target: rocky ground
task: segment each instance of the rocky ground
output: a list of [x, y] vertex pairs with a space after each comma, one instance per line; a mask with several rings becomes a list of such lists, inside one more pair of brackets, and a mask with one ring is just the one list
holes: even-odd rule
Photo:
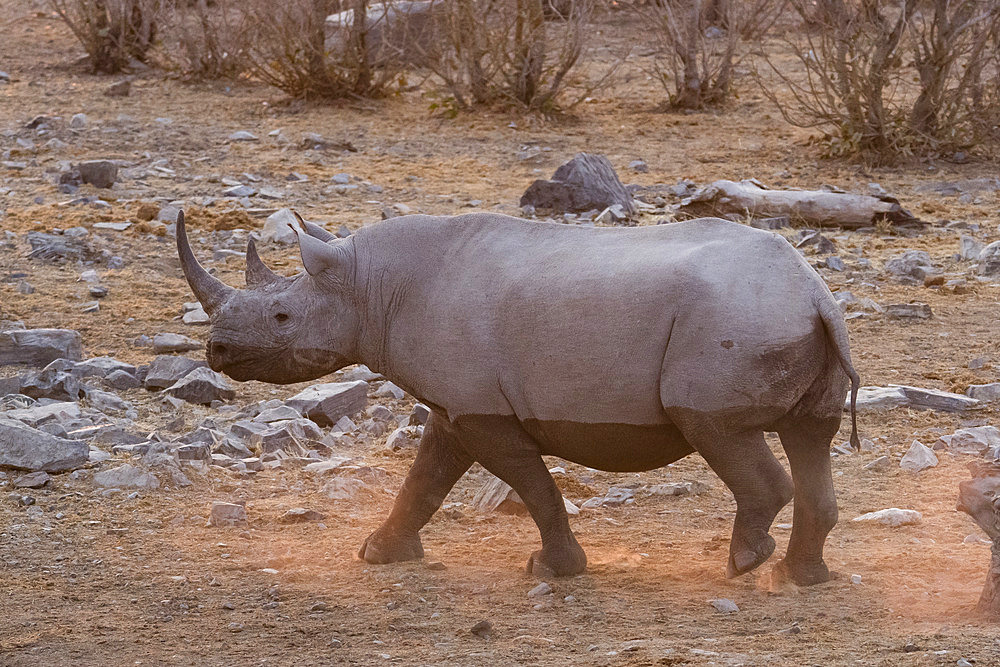
[[[646, 77], [628, 73], [565, 119], [549, 120], [484, 112], [443, 120], [418, 91], [366, 105], [308, 106], [251, 84], [184, 84], [152, 71], [130, 73], [127, 96], [104, 94], [121, 79], [90, 76], [70, 65], [77, 50], [65, 28], [38, 4], [0, 2], [5, 11], [0, 96], [0, 466], [0, 664], [320, 664], [344, 662], [422, 664], [999, 664], [996, 625], [974, 611], [991, 553], [985, 535], [954, 505], [969, 463], [998, 455], [997, 328], [1000, 282], [992, 243], [1000, 239], [997, 165], [975, 154], [876, 170], [819, 160], [808, 133], [787, 127], [749, 85], [726, 111], [673, 115], [655, 112], [658, 91]], [[287, 207], [341, 235], [411, 210], [442, 215], [483, 209], [520, 215], [519, 198], [528, 186], [582, 150], [605, 155], [643, 203], [630, 221], [599, 211], [557, 218], [568, 224], [654, 224], [671, 219], [691, 183], [754, 177], [772, 186], [890, 192], [926, 226], [808, 232], [796, 220], [779, 229], [816, 265], [844, 308], [862, 381], [862, 452], [846, 450], [846, 423], [832, 455], [842, 520], [827, 540], [827, 559], [840, 578], [807, 590], [772, 589], [767, 564], [754, 574], [727, 582], [725, 564], [735, 504], [730, 493], [696, 456], [647, 474], [607, 474], [553, 459], [549, 464], [565, 497], [581, 510], [570, 520], [591, 561], [585, 575], [542, 582], [522, 570], [538, 539], [534, 526], [478, 466], [467, 474], [423, 533], [427, 557], [421, 562], [375, 567], [357, 560], [355, 550], [387, 513], [415, 451], [423, 414], [414, 400], [374, 373], [354, 367], [325, 378], [322, 401], [308, 387], [231, 382], [203, 368], [206, 327], [175, 259], [171, 224], [183, 206], [196, 253], [222, 280], [241, 286], [245, 241], [256, 234], [264, 261], [284, 274], [300, 270], [296, 250], [267, 219]], [[786, 507], [772, 531], [783, 551], [792, 514]], [[610, 42], [627, 40], [628, 26], [613, 23], [604, 29]]]

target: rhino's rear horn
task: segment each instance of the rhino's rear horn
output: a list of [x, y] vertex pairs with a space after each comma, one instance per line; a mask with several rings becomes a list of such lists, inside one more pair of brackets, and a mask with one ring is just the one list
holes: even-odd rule
[[252, 288], [267, 285], [277, 281], [281, 278], [267, 267], [260, 258], [255, 247], [254, 241], [250, 239], [247, 247], [245, 276], [247, 286]]
[[223, 303], [235, 290], [208, 273], [197, 261], [189, 244], [186, 233], [184, 213], [179, 211], [176, 222], [176, 238], [179, 257], [182, 269], [186, 279], [194, 294], [205, 310], [209, 314]]

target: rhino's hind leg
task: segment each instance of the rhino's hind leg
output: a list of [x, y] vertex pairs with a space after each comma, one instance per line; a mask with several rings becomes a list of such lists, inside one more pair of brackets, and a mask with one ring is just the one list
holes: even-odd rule
[[727, 432], [725, 422], [710, 415], [704, 415], [685, 410], [680, 415], [672, 411], [671, 416], [686, 438], [732, 492], [737, 503], [737, 511], [733, 527], [726, 577], [733, 578], [755, 569], [769, 558], [775, 549], [775, 542], [768, 532], [775, 516], [793, 497], [792, 480], [767, 446], [762, 431]]
[[829, 446], [839, 427], [840, 417], [825, 419], [797, 419], [779, 428], [778, 432], [789, 462], [794, 483], [794, 497], [793, 525], [785, 559], [775, 567], [774, 577], [778, 579], [786, 578], [801, 586], [821, 583], [829, 580], [831, 575], [823, 559], [823, 550], [826, 537], [837, 522], [838, 513], [831, 469]]
[[523, 500], [540, 532], [542, 549], [532, 553], [527, 565], [528, 571], [541, 576], [566, 576], [581, 573], [586, 567], [586, 555], [571, 531], [562, 495], [542, 459], [539, 446], [514, 417], [474, 417], [460, 420], [463, 441], [477, 461], [485, 468], [511, 486]]
[[370, 563], [386, 563], [418, 559], [424, 555], [418, 532], [437, 510], [453, 486], [471, 465], [472, 459], [458, 443], [447, 418], [432, 412], [425, 427], [416, 458], [408, 473], [387, 520], [367, 538], [359, 551], [359, 557]]

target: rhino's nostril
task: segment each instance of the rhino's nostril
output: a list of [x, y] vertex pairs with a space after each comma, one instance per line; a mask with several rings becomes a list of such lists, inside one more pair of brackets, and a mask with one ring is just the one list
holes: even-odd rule
[[227, 347], [223, 344], [215, 342], [209, 343], [209, 352], [212, 357], [219, 358], [224, 356], [227, 351]]

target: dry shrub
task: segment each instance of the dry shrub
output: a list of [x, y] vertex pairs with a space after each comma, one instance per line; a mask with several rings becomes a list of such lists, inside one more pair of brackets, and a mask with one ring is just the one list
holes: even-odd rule
[[[370, 3], [366, 0], [352, 0], [342, 3], [337, 0], [245, 0], [247, 49], [251, 72], [260, 79], [295, 97], [318, 98], [339, 98], [379, 95], [392, 83], [399, 70], [390, 63], [377, 64], [372, 62], [372, 53], [367, 44], [367, 33], [371, 27], [368, 17]], [[347, 9], [339, 26], [327, 24], [326, 17], [341, 10], [343, 4]], [[384, 7], [386, 3], [379, 3], [378, 8]]]
[[89, 55], [93, 72], [115, 73], [124, 69], [132, 59], [144, 62], [157, 37], [159, 23], [172, 6], [172, 0], [48, 0], [49, 4], [68, 26]]
[[[532, 110], [550, 111], [573, 103], [560, 104], [560, 96], [569, 86], [569, 79], [583, 52], [585, 32], [593, 7], [591, 0], [438, 0], [440, 38], [435, 49], [427, 54], [427, 66], [439, 79], [451, 98], [444, 104], [456, 109], [498, 103], [510, 103]], [[591, 90], [609, 76], [608, 72], [581, 88]], [[553, 21], [546, 20], [547, 16], [556, 17]]]
[[874, 164], [893, 161], [901, 155], [973, 146], [997, 131], [998, 107], [997, 33], [1000, 28], [1000, 4], [992, 0], [902, 0], [896, 3], [885, 0], [791, 0], [791, 4], [807, 29], [796, 31], [785, 41], [805, 72], [801, 78], [765, 59], [791, 95], [790, 102], [765, 83], [764, 92], [775, 103], [786, 120], [797, 126], [823, 128], [828, 155], [857, 155]]
[[187, 0], [177, 6], [170, 19], [169, 31], [171, 44], [161, 56], [164, 60], [188, 76], [200, 78], [234, 77], [245, 72], [249, 65], [247, 54], [248, 45], [245, 30], [245, 15], [243, 9], [246, 4], [243, 0]]
[[668, 107], [694, 109], [720, 104], [728, 99], [736, 68], [749, 52], [749, 44], [761, 40], [780, 15], [785, 5], [785, 0], [658, 0], [650, 2], [635, 2], [633, 6], [654, 33], [656, 41], [652, 72], [668, 93]]

